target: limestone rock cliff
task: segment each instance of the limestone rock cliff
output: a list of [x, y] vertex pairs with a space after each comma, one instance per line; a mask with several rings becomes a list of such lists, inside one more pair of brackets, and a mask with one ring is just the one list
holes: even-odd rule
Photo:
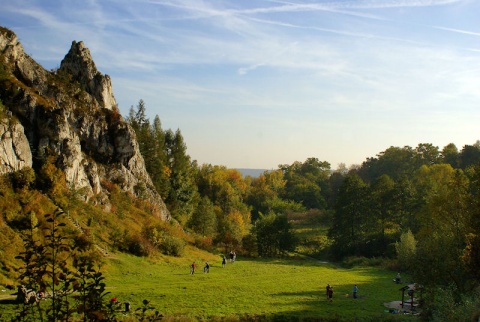
[[90, 53], [89, 49], [85, 47], [82, 41], [79, 42], [73, 41], [71, 48], [60, 65], [60, 71], [65, 72], [72, 75], [73, 79], [81, 84], [84, 84], [87, 92], [93, 96], [102, 107], [109, 109], [116, 107], [116, 102], [112, 91], [111, 78], [107, 75], [103, 76], [97, 69]]
[[25, 135], [23, 126], [19, 123], [15, 122], [11, 122], [11, 118], [5, 118], [0, 121], [0, 135], [1, 139], [0, 146], [0, 173], [6, 173], [20, 170], [25, 167], [32, 167], [32, 157], [28, 140]]
[[143, 158], [140, 153], [135, 133], [118, 112], [109, 76], [101, 74], [96, 68], [89, 51], [82, 42], [73, 42], [70, 50], [61, 63], [60, 68], [56, 71], [47, 71], [26, 54], [16, 35], [11, 31], [0, 27], [0, 99], [4, 104], [0, 108], [0, 133], [2, 140], [0, 147], [0, 174], [16, 171], [26, 166], [37, 168], [44, 162], [47, 156], [54, 157], [56, 166], [64, 172], [68, 186], [85, 191], [85, 200], [95, 196], [109, 207], [108, 191], [102, 187], [102, 181], [110, 182], [118, 185], [122, 189], [140, 197], [148, 199], [156, 207], [156, 214], [166, 220], [170, 219], [170, 215], [163, 201], [156, 191], [146, 170]]

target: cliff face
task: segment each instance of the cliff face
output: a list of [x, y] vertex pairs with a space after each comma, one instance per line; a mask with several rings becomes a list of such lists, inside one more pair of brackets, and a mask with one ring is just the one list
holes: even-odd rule
[[5, 107], [0, 108], [0, 175], [21, 169], [26, 166], [37, 168], [44, 162], [47, 156], [53, 156], [57, 167], [64, 171], [68, 185], [85, 192], [85, 199], [96, 196], [105, 203], [105, 207], [109, 206], [108, 193], [102, 186], [102, 181], [114, 182], [123, 190], [149, 200], [156, 208], [156, 214], [166, 220], [171, 217], [161, 198], [154, 188], [144, 164], [133, 129], [125, 122], [118, 111], [109, 76], [103, 75], [97, 70], [89, 51], [82, 42], [73, 42], [70, 50], [61, 63], [60, 68], [56, 71], [47, 71], [26, 54], [15, 33], [0, 27], [0, 99]]

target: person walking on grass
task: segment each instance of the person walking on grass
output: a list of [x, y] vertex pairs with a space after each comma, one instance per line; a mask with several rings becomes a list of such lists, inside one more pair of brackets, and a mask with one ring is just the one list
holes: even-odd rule
[[330, 289], [331, 288], [329, 283], [328, 285], [327, 283], [326, 290], [326, 295], [327, 301], [329, 299], [329, 295]]
[[204, 269], [204, 273], [209, 273], [209, 266], [210, 268], [208, 261], [206, 261]]
[[195, 272], [196, 266], [195, 260], [191, 265], [190, 275], [191, 274], [192, 276]]
[[358, 289], [357, 285], [355, 284], [353, 288], [353, 298], [356, 299], [357, 299], [357, 295]]
[[222, 267], [224, 268], [226, 265], [226, 258], [227, 257], [223, 256], [222, 261]]
[[331, 303], [333, 300], [333, 287], [330, 286], [328, 293], [328, 298]]
[[401, 277], [400, 273], [397, 273], [396, 278], [395, 276], [395, 280], [396, 284], [400, 284], [401, 282]]

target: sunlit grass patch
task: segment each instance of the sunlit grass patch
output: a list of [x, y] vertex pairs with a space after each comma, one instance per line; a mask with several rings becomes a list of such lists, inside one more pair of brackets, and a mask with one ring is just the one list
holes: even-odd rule
[[[109, 294], [107, 298], [116, 297], [119, 302], [130, 302], [133, 310], [141, 307], [143, 299], [149, 300], [151, 304], [171, 321], [175, 320], [182, 321], [210, 320], [237, 321], [258, 318], [280, 321], [308, 321], [324, 319], [328, 321], [380, 321], [413, 318], [409, 316], [393, 315], [385, 312], [384, 303], [401, 299], [401, 293], [398, 285], [392, 282], [395, 273], [381, 268], [373, 267], [356, 267], [348, 269], [331, 264], [314, 260], [272, 259], [260, 259], [254, 260], [238, 257], [235, 263], [228, 262], [224, 269], [221, 265], [221, 255], [194, 249], [188, 249], [188, 256], [181, 258], [160, 255], [156, 258], [139, 257], [120, 253], [109, 254], [105, 260], [106, 264], [102, 269]], [[333, 302], [327, 301], [325, 291], [327, 283], [334, 287]], [[189, 266], [194, 259], [199, 267], [194, 275], [190, 274]], [[10, 301], [8, 305], [0, 302], [1, 309], [11, 313], [14, 307]], [[355, 283], [359, 288], [358, 299], [352, 299], [352, 288]], [[210, 273], [203, 273], [204, 260], [210, 261]]]
[[[109, 289], [119, 300], [131, 302], [133, 306], [138, 306], [143, 299], [149, 299], [164, 315], [178, 315], [204, 318], [216, 316], [221, 317], [247, 315], [285, 316], [305, 318], [316, 317], [340, 316], [345, 318], [360, 317], [366, 318], [384, 316], [383, 303], [399, 299], [401, 295], [397, 286], [392, 281], [392, 272], [374, 268], [363, 268], [345, 269], [315, 261], [271, 260], [253, 260], [241, 259], [222, 268], [220, 256], [216, 259], [210, 258], [211, 265], [210, 273], [206, 274], [202, 271], [203, 263], [199, 263], [199, 269], [194, 275], [190, 275], [188, 267], [190, 259], [178, 259], [175, 263], [157, 262], [121, 254], [110, 267], [106, 274]], [[325, 287], [328, 283], [334, 287], [334, 299], [332, 303], [326, 300]], [[359, 299], [355, 300], [351, 297], [351, 289], [355, 283], [359, 286]]]

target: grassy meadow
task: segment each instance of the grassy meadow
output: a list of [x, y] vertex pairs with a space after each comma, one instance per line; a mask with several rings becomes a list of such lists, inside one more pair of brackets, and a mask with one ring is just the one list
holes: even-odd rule
[[[143, 300], [147, 300], [170, 321], [247, 321], [251, 320], [292, 321], [405, 321], [416, 320], [412, 315], [393, 314], [386, 312], [385, 302], [397, 301], [401, 299], [400, 286], [392, 282], [395, 272], [378, 267], [366, 267], [342, 268], [335, 265], [317, 260], [312, 257], [280, 259], [256, 259], [244, 258], [240, 255], [235, 263], [228, 262], [225, 268], [221, 268], [221, 254], [213, 254], [188, 245], [184, 257], [174, 257], [158, 254], [148, 257], [140, 257], [117, 252], [111, 252], [103, 258], [102, 268], [108, 293], [107, 300], [115, 296], [119, 302], [130, 302], [132, 310], [140, 308]], [[297, 215], [291, 218], [300, 241], [299, 251], [312, 256], [321, 255], [318, 251], [328, 244], [325, 225], [323, 225], [324, 215], [319, 213], [306, 216]], [[0, 292], [0, 321], [9, 321], [15, 309], [13, 291]], [[332, 302], [327, 301], [325, 291], [327, 283], [334, 287], [334, 297]], [[134, 321], [131, 314], [125, 315], [118, 313], [118, 319], [127, 322]], [[353, 299], [351, 290], [355, 283], [359, 288], [359, 299]], [[197, 262], [197, 273], [190, 275], [190, 265], [193, 261]], [[209, 261], [211, 268], [208, 274], [203, 273], [204, 261]]]
[[[283, 260], [252, 260], [239, 257], [235, 263], [228, 262], [224, 269], [221, 264], [221, 257], [195, 250], [189, 253], [198, 265], [195, 275], [190, 275], [190, 259], [184, 258], [162, 257], [155, 260], [117, 253], [109, 255], [102, 270], [106, 278], [107, 290], [112, 293], [107, 297], [115, 297], [121, 302], [130, 302], [133, 309], [139, 308], [144, 299], [149, 300], [154, 307], [167, 317], [175, 316], [186, 321], [220, 319], [226, 320], [251, 319], [267, 317], [277, 321], [315, 320], [364, 321], [412, 320], [414, 316], [386, 313], [383, 303], [401, 299], [401, 293], [398, 286], [392, 282], [394, 273], [379, 268], [361, 267], [346, 269], [314, 260], [287, 259]], [[15, 306], [9, 301], [1, 300], [0, 305], [0, 312], [11, 312]], [[328, 283], [334, 287], [333, 303], [326, 300], [325, 288]], [[359, 299], [353, 299], [351, 293], [352, 288], [355, 283], [359, 286]], [[206, 260], [211, 264], [210, 273], [203, 273], [203, 267]], [[120, 319], [129, 319], [124, 317], [120, 314]]]

